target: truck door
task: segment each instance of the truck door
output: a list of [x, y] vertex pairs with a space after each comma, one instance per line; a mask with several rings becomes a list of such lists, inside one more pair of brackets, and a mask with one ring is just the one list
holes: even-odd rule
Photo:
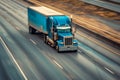
[[53, 41], [53, 22], [50, 16], [49, 18], [48, 16], [47, 25], [48, 37], [52, 39]]

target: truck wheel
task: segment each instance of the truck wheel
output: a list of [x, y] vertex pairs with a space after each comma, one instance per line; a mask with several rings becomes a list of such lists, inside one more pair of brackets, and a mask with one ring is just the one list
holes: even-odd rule
[[58, 44], [57, 43], [56, 41], [55, 49], [56, 49], [58, 53], [60, 53]]
[[77, 52], [79, 50], [74, 50], [74, 52]]
[[29, 33], [31, 34], [33, 34], [37, 31], [35, 29], [30, 26], [29, 27]]
[[55, 48], [56, 50], [57, 43], [58, 42], [54, 41], [55, 42], [53, 46], [53, 48]]
[[57, 45], [57, 52], [60, 53], [59, 48]]
[[63, 52], [59, 50], [59, 46], [57, 50], [59, 52], [57, 53], [61, 53]]
[[59, 48], [59, 46], [57, 50], [58, 52], [59, 53], [60, 53]]

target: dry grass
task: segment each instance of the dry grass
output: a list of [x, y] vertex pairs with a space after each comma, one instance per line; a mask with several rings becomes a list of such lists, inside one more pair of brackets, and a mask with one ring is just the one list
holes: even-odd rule
[[90, 14], [95, 15], [97, 15], [111, 20], [115, 20], [120, 21], [120, 18], [119, 13], [113, 12], [109, 10], [99, 7], [88, 4], [83, 2], [79, 0], [38, 0], [41, 2], [54, 6], [60, 9], [64, 10], [73, 14], [80, 15], [84, 15], [88, 14], [92, 15]]

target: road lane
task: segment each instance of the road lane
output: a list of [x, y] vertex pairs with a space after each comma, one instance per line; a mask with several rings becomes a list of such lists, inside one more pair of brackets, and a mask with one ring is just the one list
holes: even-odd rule
[[80, 41], [79, 44], [80, 50], [81, 48], [84, 52], [85, 50], [85, 54], [87, 52], [88, 55], [91, 56], [93, 56], [91, 57], [97, 61], [97, 63], [98, 63], [102, 65], [107, 66], [113, 69], [114, 71], [115, 69], [115, 73], [116, 71], [119, 76], [120, 76], [119, 73], [120, 75], [119, 71], [120, 72], [119, 70], [120, 66], [119, 60], [120, 62], [119, 58], [120, 60], [120, 56], [112, 53], [113, 52], [110, 52], [103, 48], [99, 46], [92, 42], [93, 41], [87, 40], [90, 38], [84, 37], [79, 37], [82, 35], [78, 32], [76, 35], [76, 38]]
[[120, 3], [120, 0], [109, 0], [115, 2]]
[[118, 12], [120, 13], [120, 5], [114, 4], [109, 2], [105, 2], [100, 0], [81, 0], [81, 1], [94, 5], [108, 9], [113, 11]]
[[4, 59], [2, 57], [3, 54], [7, 54], [3, 46], [2, 47], [2, 43], [0, 39], [0, 80], [10, 80], [10, 79], [8, 75], [8, 72], [7, 74], [3, 65], [3, 61]]
[[[2, 38], [0, 36], [0, 64], [2, 68], [3, 66], [3, 69], [2, 72], [3, 70], [2, 75], [1, 74], [0, 76], [2, 76], [2, 79], [0, 79], [1, 80], [17, 80], [15, 79], [20, 80], [24, 80], [24, 78], [20, 71], [19, 70], [17, 66], [13, 60], [13, 59], [10, 55], [7, 47], [4, 42]], [[25, 80], [27, 80], [26, 78]]]
[[[100, 54], [105, 56], [113, 61], [115, 62], [113, 63], [116, 63], [120, 65], [120, 61], [119, 63], [120, 59], [120, 55], [119, 48], [118, 49], [110, 47], [106, 45], [103, 44], [105, 43], [98, 41], [98, 40], [93, 38], [88, 35], [84, 34], [83, 32], [77, 31], [77, 33], [76, 38], [81, 42], [87, 45], [93, 49], [99, 52], [100, 52]], [[82, 37], [78, 37], [78, 36], [82, 36]], [[83, 35], [84, 35], [85, 36], [83, 36]]]
[[7, 46], [3, 39], [0, 37], [1, 40], [6, 50], [13, 61], [21, 74], [25, 80], [28, 80], [26, 76], [21, 68], [17, 62], [12, 54], [12, 53]]
[[[67, 78], [63, 75], [61, 71], [50, 62], [41, 54], [39, 53], [41, 53], [40, 50], [33, 45], [31, 43], [29, 40], [27, 40], [14, 29], [9, 23], [5, 22], [5, 20], [1, 17], [0, 16], [1, 22], [1, 23], [4, 27], [4, 28], [8, 33], [13, 40], [14, 38], [14, 42], [15, 41], [18, 46], [19, 44], [19, 47], [23, 50], [20, 50], [24, 52], [25, 56], [26, 54], [28, 58], [33, 65], [34, 62], [35, 69], [38, 69], [35, 71], [39, 71], [39, 74], [41, 74], [45, 80], [49, 80], [48, 79], [52, 80], [56, 79], [54, 80], [67, 80]], [[14, 53], [16, 53], [16, 55], [19, 55], [22, 53], [19, 54], [14, 49]], [[33, 80], [31, 76], [29, 76], [28, 75], [29, 80]], [[26, 75], [28, 74], [30, 75], [30, 73], [26, 73], [25, 71]], [[22, 56], [22, 54], [20, 58], [23, 59]], [[41, 79], [40, 77], [39, 79], [35, 79], [37, 80]], [[23, 65], [22, 67], [24, 68]], [[37, 73], [35, 74], [38, 75]], [[10, 44], [9, 46], [11, 46]], [[40, 76], [36, 76], [38, 77]]]
[[[17, 3], [16, 4], [16, 0], [4, 0], [5, 1], [1, 1], [10, 5], [7, 6], [11, 5], [10, 6], [19, 11], [20, 10], [22, 10], [22, 13], [19, 14], [23, 14], [26, 13], [27, 10], [25, 9], [26, 7], [21, 5]], [[9, 3], [7, 2], [9, 1]]]
[[97, 16], [94, 16], [90, 15], [91, 18], [94, 18], [100, 22], [106, 24], [107, 25], [111, 28], [117, 31], [120, 31], [120, 25], [119, 27], [120, 23], [118, 19], [118, 21], [105, 19], [101, 17]]
[[[22, 20], [21, 24], [22, 23], [23, 23], [23, 25], [25, 21], [27, 26], [27, 15], [25, 14], [27, 14], [27, 10], [26, 8], [26, 12], [25, 10], [26, 13], [20, 13], [22, 12], [20, 11], [24, 12], [23, 11], [22, 9], [18, 10], [17, 8], [17, 10], [13, 8], [15, 7], [11, 6], [12, 4], [13, 6], [12, 2], [10, 6], [9, 4], [5, 4], [7, 3], [1, 1], [0, 4], [1, 2], [1, 8], [4, 9], [2, 10], [7, 12], [13, 17], [14, 15], [14, 19], [15, 17], [18, 21]], [[17, 15], [17, 17], [15, 13], [19, 14]], [[24, 22], [23, 22], [23, 21], [24, 21]]]
[[32, 79], [36, 80], [43, 79], [44, 80], [42, 77], [38, 72], [38, 70], [36, 70], [31, 62], [25, 54], [25, 52], [19, 47], [18, 46], [13, 39], [13, 38], [10, 37], [5, 29], [1, 28], [0, 29], [2, 33], [1, 35], [5, 41], [8, 46], [11, 50], [17, 61], [20, 65], [23, 70], [28, 77], [29, 75], [28, 79], [30, 80], [34, 80]]
[[[79, 54], [79, 53], [63, 53], [59, 54], [55, 52], [57, 51], [52, 51], [50, 47], [49, 46], [45, 48], [47, 48], [48, 51], [46, 51], [47, 56], [51, 57], [51, 59], [55, 59], [59, 64], [60, 62], [60, 65], [62, 65], [66, 72], [67, 70], [67, 74], [71, 75], [73, 78], [73, 79], [77, 79], [77, 80], [81, 79], [85, 80], [83, 79], [88, 80], [88, 79], [91, 80], [97, 80], [100, 78], [101, 79], [102, 77], [104, 76], [102, 75], [101, 78], [99, 77], [100, 75], [101, 74], [103, 74], [108, 76], [105, 77], [107, 77], [111, 80], [116, 78], [111, 78], [110, 75], [107, 75], [105, 72], [100, 70], [100, 71], [95, 70], [95, 69], [94, 67], [92, 71], [91, 66], [96, 67], [97, 69], [101, 69], [98, 67], [94, 64], [93, 65], [94, 61], [90, 62], [86, 62], [88, 61], [87, 59], [88, 57], [84, 59], [81, 59], [85, 57], [82, 56], [81, 55], [81, 52], [80, 55]], [[41, 45], [45, 43], [37, 43], [39, 44], [39, 48], [43, 50], [43, 51], [47, 50], [43, 48], [42, 49], [40, 45], [41, 44]], [[81, 56], [77, 61], [76, 60], [76, 59], [78, 56]], [[87, 66], [88, 66], [89, 63], [89, 67], [84, 67]], [[94, 75], [95, 77], [93, 78], [92, 76]], [[82, 67], [84, 65], [86, 66]], [[99, 74], [99, 72], [101, 72], [100, 74]], [[75, 62], [74, 60], [75, 58]], [[82, 64], [81, 62], [82, 60]], [[70, 57], [71, 56], [73, 57]]]
[[[100, 66], [104, 67], [105, 66], [111, 69], [115, 74], [112, 75], [119, 79], [120, 75], [119, 76], [120, 72], [119, 74], [119, 67], [120, 69], [119, 65], [116, 64], [111, 61], [107, 58], [103, 56], [99, 53], [92, 49], [89, 48], [91, 47], [85, 46], [85, 44], [81, 43], [79, 45], [82, 52], [87, 56], [88, 56], [88, 59], [90, 59], [94, 62], [98, 64], [99, 64], [99, 68]], [[82, 46], [84, 47], [81, 47]], [[103, 70], [104, 70], [104, 69], [103, 68]]]

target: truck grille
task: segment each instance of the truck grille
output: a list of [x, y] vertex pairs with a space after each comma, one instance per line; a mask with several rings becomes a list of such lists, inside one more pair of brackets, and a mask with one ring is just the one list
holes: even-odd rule
[[68, 38], [65, 38], [65, 45], [72, 45], [72, 37]]

